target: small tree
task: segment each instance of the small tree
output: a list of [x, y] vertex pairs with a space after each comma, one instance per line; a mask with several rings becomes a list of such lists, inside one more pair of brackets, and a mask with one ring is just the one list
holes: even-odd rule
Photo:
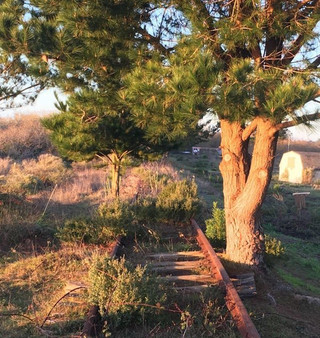
[[69, 98], [67, 107], [60, 104], [63, 111], [48, 118], [43, 119], [43, 125], [51, 131], [51, 138], [62, 156], [75, 161], [88, 160], [97, 157], [111, 164], [112, 168], [112, 187], [115, 197], [119, 198], [120, 190], [120, 176], [123, 160], [129, 155], [140, 159], [146, 158], [151, 154], [155, 155], [166, 149], [170, 145], [152, 144], [146, 139], [144, 131], [136, 126], [131, 119], [129, 114], [124, 107], [113, 111], [103, 94], [92, 90], [87, 90], [80, 93], [76, 94]]

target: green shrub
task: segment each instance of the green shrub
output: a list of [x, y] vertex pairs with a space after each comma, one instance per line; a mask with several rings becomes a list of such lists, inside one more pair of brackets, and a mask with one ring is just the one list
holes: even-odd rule
[[225, 246], [226, 236], [226, 231], [225, 214], [223, 209], [218, 208], [217, 203], [218, 202], [213, 202], [212, 217], [212, 218], [205, 221], [206, 226], [206, 230], [205, 234], [211, 241], [215, 246], [223, 247]]
[[89, 302], [99, 306], [101, 314], [106, 313], [108, 328], [112, 329], [122, 327], [126, 327], [131, 324], [136, 323], [146, 320], [150, 323], [150, 319], [159, 312], [160, 308], [166, 300], [166, 286], [154, 275], [147, 273], [146, 267], [138, 266], [134, 268], [127, 263], [124, 259], [116, 260], [105, 257], [96, 257], [89, 271], [89, 283], [88, 294]]
[[99, 207], [97, 215], [91, 218], [77, 218], [66, 221], [63, 227], [59, 227], [57, 236], [62, 242], [78, 243], [103, 244], [115, 239], [118, 235], [127, 235], [133, 222], [132, 207], [126, 203], [118, 201], [115, 201], [111, 203], [104, 203]]
[[99, 244], [105, 244], [115, 239], [119, 235], [125, 235], [124, 229], [118, 228], [108, 224], [104, 219], [96, 217], [97, 218], [82, 218], [67, 220], [63, 227], [58, 228], [57, 236], [62, 242], [71, 243]]
[[156, 206], [159, 220], [169, 223], [182, 222], [186, 222], [200, 211], [201, 204], [197, 194], [197, 184], [193, 181], [183, 180], [170, 183], [164, 187], [157, 197]]
[[132, 210], [134, 214], [135, 220], [140, 223], [146, 223], [155, 222], [157, 218], [156, 199], [151, 197], [147, 197], [142, 199], [138, 199], [133, 206]]
[[281, 241], [277, 239], [266, 234], [265, 237], [265, 250], [266, 254], [274, 257], [278, 257], [284, 254], [285, 253], [285, 249], [283, 246]]

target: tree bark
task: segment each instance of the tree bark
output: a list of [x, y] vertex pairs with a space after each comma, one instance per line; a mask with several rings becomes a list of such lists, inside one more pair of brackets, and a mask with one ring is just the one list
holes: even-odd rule
[[115, 198], [119, 198], [120, 194], [120, 184], [121, 166], [121, 162], [122, 158], [118, 156], [114, 153], [111, 155], [112, 163], [112, 190]]
[[231, 122], [224, 120], [221, 121], [221, 137], [222, 159], [220, 166], [220, 170], [222, 174], [223, 180], [224, 203], [226, 222], [226, 238], [227, 242], [226, 253], [230, 260], [244, 264], [258, 266], [263, 266], [264, 241], [263, 232], [260, 223], [260, 209], [270, 182], [272, 172], [277, 141], [277, 131], [273, 122], [267, 119], [260, 118], [256, 118], [255, 122], [256, 128], [255, 141], [251, 160], [248, 150], [249, 142], [249, 138], [243, 136], [244, 129], [239, 122]]

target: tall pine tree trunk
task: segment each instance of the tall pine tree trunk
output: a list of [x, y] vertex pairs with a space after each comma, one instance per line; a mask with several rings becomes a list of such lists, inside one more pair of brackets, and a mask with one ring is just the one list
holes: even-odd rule
[[221, 137], [222, 159], [220, 167], [223, 178], [224, 203], [226, 220], [226, 232], [227, 242], [226, 253], [229, 259], [245, 264], [258, 266], [263, 265], [263, 255], [264, 247], [263, 232], [260, 225], [260, 209], [266, 193], [271, 178], [277, 140], [277, 133], [273, 123], [267, 119], [257, 118], [254, 122], [256, 127], [255, 143], [251, 159], [248, 151], [249, 137], [245, 135], [243, 127], [237, 122], [221, 121]]

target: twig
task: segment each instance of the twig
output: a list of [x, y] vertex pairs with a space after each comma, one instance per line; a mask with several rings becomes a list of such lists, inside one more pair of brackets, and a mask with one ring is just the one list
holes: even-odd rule
[[57, 185], [56, 183], [51, 193], [46, 205], [41, 217], [43, 217], [45, 214], [51, 199], [52, 199], [54, 193], [57, 187]]
[[18, 316], [22, 317], [26, 319], [27, 319], [35, 324], [35, 323], [34, 319], [31, 318], [23, 314], [19, 313], [0, 313], [0, 318], [1, 316], [3, 317]]
[[61, 300], [68, 296], [68, 295], [76, 290], [84, 288], [87, 288], [84, 286], [81, 286], [77, 287], [71, 290], [62, 296], [53, 306], [50, 310], [49, 312], [42, 323], [40, 327], [42, 329], [46, 321], [47, 321], [53, 310]]

